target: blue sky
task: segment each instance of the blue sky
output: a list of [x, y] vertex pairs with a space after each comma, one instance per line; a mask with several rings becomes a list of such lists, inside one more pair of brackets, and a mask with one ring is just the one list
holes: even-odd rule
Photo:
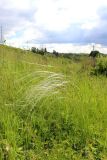
[[96, 44], [96, 48], [101, 50], [103, 52], [107, 53], [106, 44], [107, 46], [107, 0], [0, 0], [0, 22], [3, 27], [4, 32], [4, 36], [7, 41], [7, 43], [18, 47], [23, 46], [27, 43], [31, 46], [37, 45], [39, 46], [43, 45], [49, 48], [49, 50], [55, 49], [62, 52], [89, 52], [92, 46], [92, 42]]

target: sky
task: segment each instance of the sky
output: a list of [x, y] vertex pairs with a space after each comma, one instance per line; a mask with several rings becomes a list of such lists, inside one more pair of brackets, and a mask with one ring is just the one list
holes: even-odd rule
[[34, 46], [41, 47], [47, 47], [50, 52], [54, 49], [60, 52], [74, 52], [76, 53], [81, 52], [85, 52], [89, 53], [92, 48], [92, 45], [95, 44], [95, 48], [107, 54], [107, 0], [0, 0], [0, 24], [3, 28], [3, 35], [6, 40], [8, 45], [12, 45], [18, 47], [30, 47]]

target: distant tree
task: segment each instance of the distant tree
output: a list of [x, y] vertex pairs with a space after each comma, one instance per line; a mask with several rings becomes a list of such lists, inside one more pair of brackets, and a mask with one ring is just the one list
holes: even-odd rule
[[96, 50], [94, 51], [95, 50], [91, 51], [90, 55], [89, 56], [94, 58], [99, 56], [100, 54], [100, 52]]
[[59, 55], [59, 53], [54, 50], [53, 49], [53, 53], [57, 58]]
[[47, 48], [45, 46], [44, 50], [45, 54], [47, 52]]
[[31, 50], [34, 54], [35, 53], [37, 52], [37, 48], [36, 47], [32, 47]]
[[45, 48], [37, 49], [39, 48], [33, 47], [32, 46], [31, 51], [34, 53], [44, 55], [47, 51], [47, 49]]
[[97, 60], [96, 57], [100, 56], [100, 52], [96, 50], [95, 50], [91, 51], [91, 52], [89, 56], [92, 57], [92, 66], [95, 67], [96, 65]]

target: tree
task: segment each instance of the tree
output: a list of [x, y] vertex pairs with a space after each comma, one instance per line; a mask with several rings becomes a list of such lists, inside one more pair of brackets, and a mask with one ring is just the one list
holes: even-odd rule
[[95, 50], [91, 51], [91, 52], [89, 56], [92, 57], [92, 66], [95, 67], [96, 65], [96, 61], [97, 63], [96, 57], [100, 56], [100, 52], [96, 50]]
[[44, 52], [46, 53], [47, 52], [47, 48], [44, 48]]
[[53, 49], [53, 53], [57, 58], [59, 55], [59, 53], [54, 50]]
[[100, 52], [96, 50], [94, 51], [95, 50], [91, 51], [90, 55], [89, 56], [94, 58], [99, 56], [100, 54]]
[[33, 47], [32, 46], [31, 51], [34, 53], [44, 55], [47, 51], [47, 49], [45, 48], [37, 49], [39, 48]]
[[31, 50], [34, 54], [35, 53], [37, 52], [37, 48], [36, 47], [32, 47]]

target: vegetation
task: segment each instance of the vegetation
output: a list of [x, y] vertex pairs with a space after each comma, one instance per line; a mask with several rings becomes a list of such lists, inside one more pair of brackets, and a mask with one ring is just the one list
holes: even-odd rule
[[53, 54], [57, 57], [58, 57], [59, 53], [54, 50], [53, 49]]
[[34, 53], [44, 55], [46, 52], [47, 54], [47, 49], [45, 48], [37, 49], [39, 48], [33, 47], [32, 46], [31, 51]]
[[97, 61], [97, 63], [94, 69], [93, 68], [93, 73], [96, 75], [103, 75], [107, 76], [107, 58], [105, 57], [101, 57], [103, 58], [99, 58]]
[[50, 55], [49, 56], [43, 55], [45, 56], [35, 54], [21, 50], [4, 46], [0, 46], [0, 160], [45, 160], [43, 159], [52, 160], [106, 160], [107, 158], [107, 78], [104, 76], [95, 76], [90, 74], [92, 67], [92, 58], [88, 56], [84, 56], [77, 60], [73, 59], [69, 59], [61, 57], [57, 58]]
[[90, 55], [88, 55], [94, 58], [100, 56], [100, 52], [96, 50], [95, 51], [91, 51]]

